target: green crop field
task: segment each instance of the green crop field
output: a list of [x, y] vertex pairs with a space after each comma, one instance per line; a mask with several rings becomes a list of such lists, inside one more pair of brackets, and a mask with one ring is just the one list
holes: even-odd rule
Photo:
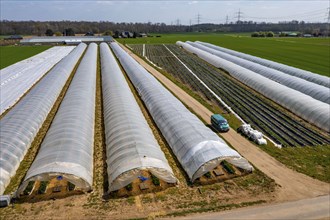
[[330, 183], [330, 171], [329, 167], [330, 165], [330, 161], [328, 157], [330, 154], [330, 145], [321, 145], [323, 146], [310, 147], [304, 146], [306, 147], [299, 147], [293, 148], [291, 147], [279, 149], [272, 146], [266, 146], [260, 147], [265, 151], [278, 160], [282, 163], [293, 169], [297, 171], [308, 175], [319, 180]]
[[[242, 52], [271, 60], [307, 70], [323, 75], [330, 76], [330, 38], [276, 38], [278, 37], [270, 38], [251, 38], [249, 34], [220, 34], [198, 33], [188, 34], [153, 34], [154, 37], [131, 39], [118, 39], [119, 42], [127, 44], [145, 44], [174, 43], [177, 41], [195, 41], [197, 40], [207, 42], [224, 47]], [[156, 35], [162, 36], [157, 38]]]
[[27, 58], [37, 54], [51, 47], [49, 46], [0, 46], [0, 69], [4, 68], [19, 61], [23, 60]]

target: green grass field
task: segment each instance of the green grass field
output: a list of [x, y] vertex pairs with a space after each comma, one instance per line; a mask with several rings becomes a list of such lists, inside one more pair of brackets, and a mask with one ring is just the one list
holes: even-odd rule
[[149, 44], [170, 43], [174, 43], [177, 41], [195, 41], [197, 40], [207, 42], [224, 47], [257, 56], [296, 67], [314, 72], [323, 75], [330, 76], [330, 38], [253, 38], [249, 37], [249, 34], [221, 34], [197, 33], [189, 34], [185, 33], [183, 34], [162, 34], [158, 38], [154, 33], [154, 37], [131, 39], [118, 39], [119, 42], [127, 44]]
[[4, 68], [19, 61], [23, 60], [27, 58], [37, 54], [45, 50], [50, 48], [52, 46], [0, 46], [0, 69]]
[[291, 147], [279, 149], [272, 146], [262, 146], [261, 148], [282, 163], [295, 170], [322, 181], [330, 183], [330, 162], [329, 158], [330, 152], [330, 145], [323, 145], [325, 146], [307, 147], [294, 147], [296, 148]]

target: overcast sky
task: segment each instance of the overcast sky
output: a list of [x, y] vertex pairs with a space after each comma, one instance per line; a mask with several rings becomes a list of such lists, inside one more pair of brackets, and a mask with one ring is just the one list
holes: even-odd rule
[[198, 23], [198, 13], [200, 16], [200, 23], [225, 23], [228, 15], [228, 22], [237, 21], [237, 13], [240, 9], [241, 13], [241, 20], [247, 20], [272, 22], [296, 20], [303, 20], [309, 22], [317, 21], [322, 22], [326, 21], [329, 4], [329, 0], [313, 1], [290, 1], [286, 0], [260, 1], [253, 0], [229, 1], [208, 1], [204, 0], [194, 1], [167, 1], [163, 0], [153, 1], [89, 1], [82, 0], [78, 1], [71, 0], [63, 1], [48, 0], [30, 1], [22, 0], [18, 1], [14, 0], [1, 0], [1, 20], [36, 20], [40, 21], [71, 20], [79, 21], [83, 20], [88, 21], [138, 22], [163, 22], [167, 24], [176, 24], [180, 21], [180, 24]]

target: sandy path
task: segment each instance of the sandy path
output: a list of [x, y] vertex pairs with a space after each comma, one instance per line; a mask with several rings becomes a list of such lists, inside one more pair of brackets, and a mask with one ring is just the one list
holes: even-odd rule
[[277, 204], [268, 205], [257, 207], [249, 207], [228, 211], [217, 213], [212, 213], [192, 215], [177, 219], [185, 219], [189, 220], [196, 219], [224, 219], [228, 220], [230, 219], [234, 220], [245, 219], [258, 219], [262, 220], [266, 219], [271, 220], [277, 220], [281, 219], [285, 220], [290, 219], [330, 219], [330, 199], [329, 195], [315, 198]]
[[[231, 144], [241, 155], [247, 159], [268, 176], [273, 179], [280, 187], [277, 193], [277, 201], [288, 201], [314, 197], [329, 194], [330, 192], [330, 184], [322, 182], [290, 169], [254, 145], [244, 138], [234, 130], [231, 130], [227, 133], [221, 134], [223, 138]], [[164, 76], [151, 66], [139, 57], [131, 52], [126, 48], [121, 45], [127, 52], [162, 83], [188, 106], [205, 121], [209, 122], [210, 117], [213, 113], [209, 110]]]

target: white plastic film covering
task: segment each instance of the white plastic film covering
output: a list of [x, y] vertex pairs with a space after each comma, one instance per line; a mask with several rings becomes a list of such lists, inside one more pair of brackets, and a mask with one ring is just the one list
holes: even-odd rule
[[330, 131], [330, 105], [315, 99], [307, 95], [271, 80], [252, 71], [202, 50], [185, 43], [178, 41], [177, 45], [181, 46], [188, 51], [195, 54], [202, 59], [218, 68], [224, 69], [232, 76], [248, 86], [252, 88], [298, 115], [311, 123], [328, 132]]
[[32, 57], [19, 62], [0, 70], [0, 115], [6, 110], [12, 106], [43, 76], [57, 63], [64, 57], [70, 53], [75, 47], [70, 46], [70, 47], [57, 46], [49, 49]]
[[45, 181], [50, 179], [56, 175], [62, 176], [82, 190], [88, 191], [92, 189], [93, 175], [93, 157], [94, 135], [95, 101], [97, 61], [97, 45], [94, 43], [90, 43], [86, 52], [80, 63], [78, 68], [62, 102], [42, 143], [39, 152], [27, 173], [24, 181], [19, 190], [23, 190], [30, 181], [37, 180], [41, 180]]
[[223, 140], [208, 128], [193, 114], [174, 96], [166, 89], [150, 74], [121, 48], [117, 43], [111, 43], [112, 48], [144, 102], [151, 115], [179, 161], [191, 180], [193, 181], [214, 168], [219, 164], [221, 160], [226, 160], [231, 163], [237, 160], [241, 162], [239, 167], [249, 171], [253, 170], [252, 166], [234, 150], [229, 147]]
[[18, 167], [43, 123], [58, 97], [63, 87], [68, 79], [76, 64], [86, 48], [86, 44], [80, 44], [67, 56], [63, 59], [37, 84], [32, 88], [30, 92], [17, 103], [0, 121], [0, 190], [0, 194], [4, 193], [5, 188], [9, 183], [11, 177], [15, 174]]
[[322, 76], [318, 74], [308, 71], [297, 68], [276, 62], [261, 58], [247, 54], [239, 52], [225, 48], [213, 45], [208, 43], [197, 41], [196, 42], [196, 43], [201, 44], [214, 49], [225, 52], [232, 55], [251, 61], [262, 65], [271, 68], [275, 69], [288, 74], [291, 75], [295, 76], [320, 85], [330, 88], [330, 78], [326, 76]]
[[152, 174], [169, 183], [176, 183], [177, 181], [170, 166], [164, 154], [161, 150], [133, 95], [119, 66], [110, 50], [109, 46], [105, 43], [101, 43], [100, 47], [102, 76], [102, 82], [104, 109], [105, 130], [107, 155], [109, 191], [117, 190], [129, 184], [141, 174], [140, 170], [149, 170]]
[[113, 40], [114, 39], [110, 36], [43, 36], [41, 37], [36, 37], [26, 38], [21, 40], [20, 43], [25, 44], [47, 43], [59, 43], [61, 44], [71, 42], [82, 42], [86, 43], [95, 42], [109, 42]]
[[248, 60], [243, 59], [215, 49], [199, 44], [187, 41], [188, 44], [215, 55], [226, 60], [255, 72], [272, 80], [291, 88], [301, 92], [325, 103], [330, 104], [330, 90], [326, 87], [306, 80], [298, 77], [287, 74], [282, 72], [253, 62]]

